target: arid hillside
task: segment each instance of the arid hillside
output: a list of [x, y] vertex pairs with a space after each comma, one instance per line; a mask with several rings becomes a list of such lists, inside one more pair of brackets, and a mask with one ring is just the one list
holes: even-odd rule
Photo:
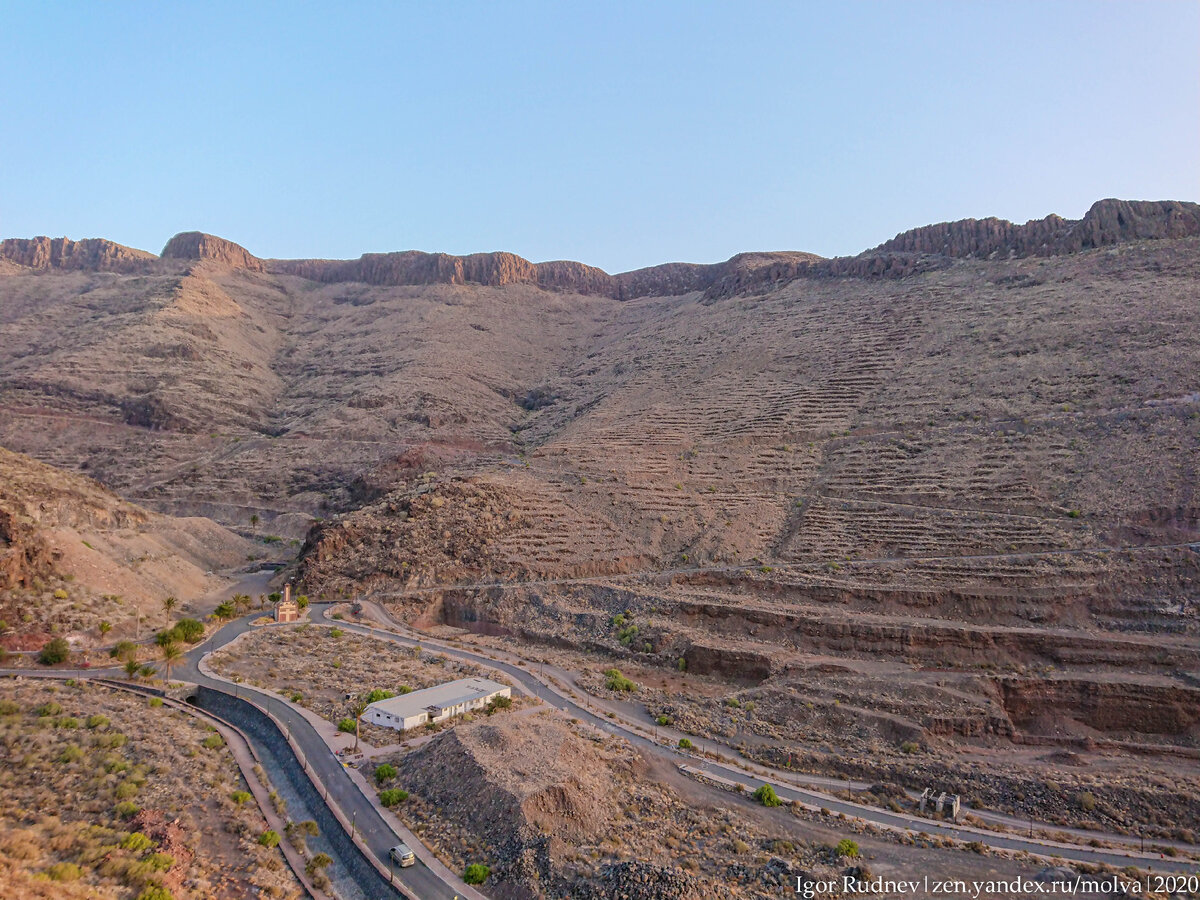
[[[1200, 502], [1195, 491], [1200, 445], [1200, 210], [1194, 203], [1102, 201], [1076, 221], [1052, 217], [1020, 225], [987, 218], [914, 229], [854, 258], [825, 260], [803, 253], [743, 254], [717, 266], [672, 264], [614, 276], [577, 263], [530, 263], [512, 255], [371, 254], [354, 261], [263, 260], [230, 242], [193, 232], [171, 239], [160, 258], [103, 242], [23, 241], [0, 244], [0, 444], [66, 469], [83, 470], [119, 495], [163, 514], [205, 516], [242, 531], [305, 540], [295, 573], [310, 596], [368, 593], [414, 622], [511, 635], [642, 666], [760, 686], [768, 699], [799, 696], [802, 674], [845, 668], [845, 704], [884, 740], [1069, 739], [1195, 747], [1199, 707], [1186, 673], [1200, 671]], [[734, 739], [792, 748], [795, 734], [732, 727]], [[880, 683], [914, 685], [878, 719]]]
[[50, 634], [61, 634], [84, 644], [103, 638], [99, 623], [108, 622], [115, 637], [132, 637], [139, 631], [137, 619], [153, 625], [161, 620], [163, 599], [171, 594], [185, 601], [209, 593], [224, 582], [212, 572], [245, 563], [255, 545], [208, 519], [163, 517], [123, 500], [87, 477], [54, 468], [0, 448], [0, 621], [0, 640], [7, 649], [39, 647]]

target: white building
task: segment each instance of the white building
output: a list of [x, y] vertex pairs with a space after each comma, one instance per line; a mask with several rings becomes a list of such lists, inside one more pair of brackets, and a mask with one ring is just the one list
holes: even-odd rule
[[511, 697], [511, 689], [507, 686], [483, 678], [466, 678], [372, 703], [366, 709], [363, 715], [364, 720], [372, 724], [403, 731], [423, 724], [440, 722], [468, 711], [483, 708], [489, 701], [498, 696]]

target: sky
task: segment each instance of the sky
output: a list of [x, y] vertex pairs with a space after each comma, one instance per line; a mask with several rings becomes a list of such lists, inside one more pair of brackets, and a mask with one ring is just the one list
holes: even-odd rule
[[1099, 198], [1200, 200], [1200, 2], [1193, 0], [986, 2], [859, 2], [349, 3], [8, 3], [0, 13], [0, 237], [103, 237], [157, 253], [174, 232], [198, 229], [236, 241], [260, 257], [356, 257], [364, 252], [415, 249], [456, 253], [508, 250], [535, 261], [572, 258], [615, 272], [670, 261], [714, 262], [747, 250], [805, 250], [827, 256], [856, 254], [914, 226], [990, 214], [1020, 222], [1054, 213], [1077, 219]]

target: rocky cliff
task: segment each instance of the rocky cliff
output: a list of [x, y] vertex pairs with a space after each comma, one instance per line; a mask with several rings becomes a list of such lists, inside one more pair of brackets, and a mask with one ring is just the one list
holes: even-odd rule
[[265, 267], [262, 261], [237, 244], [222, 238], [198, 232], [185, 232], [176, 235], [168, 241], [161, 254], [162, 259], [203, 260], [210, 260], [233, 267], [255, 271], [263, 271]]
[[134, 273], [148, 269], [157, 258], [152, 254], [103, 239], [87, 239], [76, 241], [65, 238], [52, 238], [41, 236], [30, 239], [14, 238], [0, 242], [0, 259], [28, 268], [40, 270], [80, 270]]
[[514, 254], [505, 252], [482, 253], [463, 256], [415, 251], [365, 254], [357, 260], [270, 260], [267, 268], [274, 273], [294, 275], [322, 283], [356, 282], [375, 285], [478, 284], [492, 286], [515, 284], [530, 284], [550, 289], [572, 291], [577, 293], [612, 295], [616, 288], [613, 278], [600, 269], [572, 261], [558, 261], [536, 264]]
[[968, 219], [926, 226], [901, 233], [863, 256], [891, 253], [931, 254], [954, 258], [978, 258], [1058, 255], [1138, 240], [1185, 237], [1200, 234], [1200, 204], [1175, 201], [1126, 201], [1107, 199], [1096, 202], [1081, 220], [1069, 220], [1053, 215], [1019, 225], [998, 218]]

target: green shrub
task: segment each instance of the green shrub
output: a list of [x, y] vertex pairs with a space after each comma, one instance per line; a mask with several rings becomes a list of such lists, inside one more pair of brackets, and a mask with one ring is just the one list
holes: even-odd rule
[[1079, 806], [1081, 810], [1089, 812], [1093, 811], [1096, 807], [1096, 797], [1090, 792], [1085, 791], [1078, 795], [1077, 800]]
[[154, 708], [158, 708], [163, 706], [163, 702], [162, 698], [156, 697], [151, 697], [148, 702], [149, 707]]
[[133, 782], [127, 779], [119, 783], [114, 790], [114, 795], [117, 800], [128, 800], [135, 796], [138, 792], [138, 786]]
[[194, 644], [200, 641], [204, 636], [204, 626], [200, 621], [190, 618], [185, 618], [176, 623], [171, 630], [175, 642], [184, 642], [190, 644]]
[[173, 866], [175, 861], [173, 857], [167, 853], [156, 852], [148, 857], [145, 861], [154, 869], [160, 871], [165, 871], [169, 869]]
[[140, 810], [139, 806], [129, 801], [123, 801], [115, 805], [114, 811], [121, 819], [129, 819], [136, 815]]
[[356, 720], [350, 716], [339, 720], [337, 727], [340, 732], [353, 734], [356, 730]]
[[773, 787], [768, 784], [764, 784], [755, 790], [752, 797], [766, 807], [776, 807], [781, 806], [783, 801], [778, 797]]
[[677, 661], [677, 670], [681, 672], [686, 672], [687, 668], [687, 663], [686, 659], [681, 657]]
[[330, 637], [336, 639], [340, 639], [344, 635], [344, 631], [342, 629], [334, 627], [335, 628], [331, 628], [329, 633]]
[[397, 695], [392, 691], [380, 688], [375, 688], [367, 696], [366, 703], [374, 703], [383, 700], [392, 698]]
[[606, 685], [609, 690], [628, 692], [632, 692], [637, 690], [637, 685], [632, 681], [626, 677], [617, 669], [613, 668], [605, 671], [606, 681]]
[[59, 862], [50, 866], [45, 873], [50, 880], [58, 882], [71, 881], [75, 881], [82, 877], [83, 871], [78, 865], [68, 862]]
[[278, 833], [272, 830], [268, 829], [261, 834], [258, 839], [258, 843], [267, 848], [273, 848], [277, 847], [280, 841], [280, 837]]
[[62, 714], [62, 707], [54, 701], [50, 701], [35, 709], [35, 715], [39, 717], [56, 716]]
[[660, 726], [665, 726], [669, 725], [670, 721], [669, 716], [662, 714], [657, 716], [655, 720], [656, 724]]
[[477, 863], [471, 863], [465, 869], [463, 875], [464, 882], [474, 885], [483, 884], [490, 875], [490, 868], [485, 865]]
[[50, 640], [43, 646], [38, 655], [38, 661], [44, 665], [54, 665], [64, 661], [70, 656], [70, 647], [64, 638], [58, 637]]
[[202, 745], [205, 749], [214, 750], [224, 746], [225, 743], [220, 734], [215, 732], [210, 734], [202, 741]]
[[89, 729], [100, 729], [105, 728], [111, 723], [107, 716], [100, 714], [96, 714], [88, 717], [86, 724]]
[[310, 877], [316, 872], [328, 866], [332, 863], [332, 859], [327, 853], [319, 852], [308, 861], [305, 867], [305, 871]]
[[16, 715], [20, 710], [18, 704], [10, 700], [0, 700], [0, 715]]
[[127, 640], [120, 640], [109, 651], [110, 657], [126, 661], [134, 659], [137, 652], [137, 646], [133, 641]]
[[231, 793], [230, 798], [235, 804], [240, 806], [252, 799], [252, 794], [243, 790], [237, 790]]
[[68, 729], [76, 729], [80, 726], [78, 720], [72, 717], [66, 717], [59, 719], [56, 723], [56, 727]]
[[842, 857], [855, 858], [859, 856], [859, 845], [854, 841], [848, 838], [844, 838], [835, 846], [835, 852], [837, 856]]
[[173, 896], [169, 890], [157, 883], [152, 883], [146, 885], [142, 891], [137, 896], [136, 900], [173, 900]]
[[68, 599], [69, 596], [67, 590], [59, 588], [61, 589], [56, 589], [53, 593], [53, 597], [56, 599], [63, 600]]
[[387, 779], [394, 778], [397, 774], [395, 767], [388, 763], [384, 763], [375, 768], [374, 775], [376, 781], [381, 783]]
[[907, 754], [917, 753], [920, 747], [916, 742], [910, 741], [905, 741], [901, 743], [900, 748], [901, 752]]
[[126, 836], [121, 842], [120, 847], [124, 849], [139, 853], [149, 849], [153, 846], [153, 841], [143, 833], [135, 831]]
[[694, 747], [693, 743], [689, 738], [684, 737], [679, 739], [678, 746], [681, 749], [690, 749]]
[[59, 763], [66, 764], [82, 760], [84, 755], [82, 750], [77, 744], [68, 744], [62, 750], [57, 758]]
[[489, 701], [486, 707], [486, 714], [489, 715], [500, 709], [509, 709], [512, 705], [512, 701], [511, 697], [503, 696], [496, 696]]
[[392, 807], [406, 800], [409, 796], [408, 792], [402, 789], [395, 788], [382, 791], [379, 795], [380, 801], [385, 807]]

